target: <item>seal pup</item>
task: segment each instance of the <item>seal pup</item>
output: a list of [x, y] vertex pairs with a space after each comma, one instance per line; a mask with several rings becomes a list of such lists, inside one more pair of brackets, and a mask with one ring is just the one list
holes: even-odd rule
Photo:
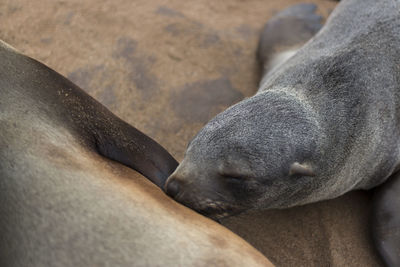
[[239, 237], [220, 225], [174, 202], [155, 186], [124, 164], [136, 169], [160, 185], [176, 166], [176, 162], [164, 149], [151, 139], [118, 118], [79, 88], [59, 74], [33, 59], [19, 53], [4, 43], [0, 44], [0, 266], [203, 266], [217, 265], [224, 266], [273, 266], [264, 256]]
[[[348, 0], [341, 1], [324, 26], [316, 35], [297, 51], [271, 67], [263, 51], [270, 51], [264, 48], [266, 35], [261, 38], [259, 56], [267, 71], [263, 77], [257, 94], [231, 107], [214, 118], [199, 132], [189, 144], [184, 159], [168, 180], [164, 190], [178, 201], [206, 215], [216, 219], [250, 209], [285, 208], [337, 197], [351, 190], [360, 189], [370, 189], [383, 183], [398, 170], [400, 161], [399, 141], [400, 97], [400, 5], [398, 1]], [[399, 217], [392, 213], [399, 207], [389, 198], [380, 197], [382, 203], [390, 205], [387, 215]], [[392, 226], [382, 219], [382, 215], [375, 214], [381, 232], [389, 230]], [[393, 255], [399, 258], [399, 248], [390, 244], [398, 244], [398, 237], [392, 237], [397, 241], [387, 245], [396, 251]], [[381, 247], [382, 235], [376, 234], [375, 244]], [[391, 187], [393, 197], [400, 194]], [[388, 189], [383, 189], [383, 197]]]

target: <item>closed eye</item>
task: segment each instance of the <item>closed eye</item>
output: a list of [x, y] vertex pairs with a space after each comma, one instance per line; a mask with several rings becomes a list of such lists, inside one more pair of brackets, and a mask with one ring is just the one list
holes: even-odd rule
[[219, 174], [225, 179], [239, 180], [244, 181], [249, 180], [249, 177], [247, 176], [245, 176], [241, 174], [232, 174], [222, 173], [224, 174]]

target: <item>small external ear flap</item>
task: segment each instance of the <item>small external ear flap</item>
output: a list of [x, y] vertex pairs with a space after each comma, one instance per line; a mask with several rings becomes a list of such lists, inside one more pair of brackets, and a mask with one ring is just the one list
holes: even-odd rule
[[305, 164], [301, 164], [297, 162], [294, 162], [291, 166], [289, 172], [289, 176], [296, 175], [313, 176], [315, 176], [315, 174], [310, 166], [309, 166]]

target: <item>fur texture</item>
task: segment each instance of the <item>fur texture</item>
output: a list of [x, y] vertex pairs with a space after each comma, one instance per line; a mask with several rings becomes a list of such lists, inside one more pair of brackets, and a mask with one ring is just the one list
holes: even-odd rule
[[[170, 183], [174, 188], [172, 194], [176, 200], [216, 219], [246, 209], [261, 208], [284, 208], [337, 197], [351, 190], [372, 188], [384, 182], [398, 168], [400, 156], [399, 148], [400, 68], [400, 2], [391, 0], [376, 1], [372, 0], [347, 0], [340, 3], [320, 32], [281, 65], [265, 74], [256, 95], [237, 104], [218, 115], [207, 124], [190, 143], [183, 161], [167, 182], [166, 190], [168, 194]], [[289, 175], [290, 166], [296, 162], [309, 166], [316, 176]]]

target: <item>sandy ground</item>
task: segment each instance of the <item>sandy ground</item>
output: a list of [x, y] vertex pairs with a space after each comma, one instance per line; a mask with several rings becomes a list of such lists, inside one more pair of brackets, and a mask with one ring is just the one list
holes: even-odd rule
[[[258, 67], [255, 60], [255, 52], [259, 33], [265, 21], [278, 11], [300, 1], [290, 0], [236, 0], [222, 1], [150, 0], [90, 0], [86, 1], [70, 0], [66, 1], [44, 0], [0, 0], [0, 38], [27, 54], [41, 61], [72, 80], [115, 113], [165, 146], [177, 159], [181, 161], [187, 143], [208, 120], [227, 107], [256, 91], [259, 77]], [[224, 224], [250, 242], [278, 266], [377, 266], [381, 265], [371, 245], [368, 233], [368, 217], [370, 202], [370, 193], [354, 192], [338, 199], [286, 210], [260, 212], [238, 216], [225, 220]], [[337, 3], [327, 0], [312, 0], [319, 6], [318, 13], [326, 17]]]

